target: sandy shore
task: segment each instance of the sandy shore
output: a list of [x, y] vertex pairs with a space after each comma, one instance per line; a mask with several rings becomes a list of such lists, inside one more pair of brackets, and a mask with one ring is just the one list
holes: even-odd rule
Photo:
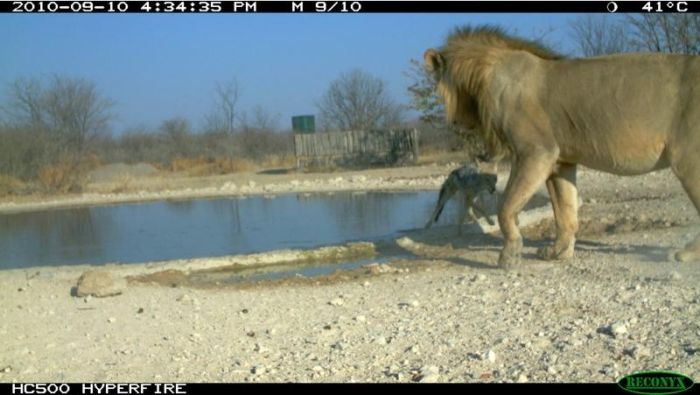
[[[579, 182], [582, 191], [581, 228], [576, 257], [568, 262], [541, 262], [533, 254], [553, 232], [550, 220], [527, 227], [523, 265], [509, 272], [495, 268], [501, 241], [497, 235], [458, 237], [452, 226], [411, 233], [394, 243], [416, 258], [374, 265], [324, 278], [298, 279], [216, 287], [182, 283], [175, 287], [132, 281], [121, 295], [104, 298], [71, 296], [79, 276], [88, 266], [0, 271], [0, 337], [0, 381], [220, 382], [494, 382], [609, 382], [637, 370], [663, 369], [676, 371], [700, 379], [700, 263], [678, 264], [667, 258], [698, 232], [698, 215], [676, 181], [665, 172], [634, 178], [615, 177], [582, 171]], [[390, 176], [385, 173], [337, 174], [314, 178], [327, 187], [347, 186], [355, 176], [366, 177], [365, 182], [405, 184], [405, 188], [438, 188], [446, 169], [435, 167], [421, 170], [407, 169]], [[269, 193], [264, 186], [277, 185], [305, 188], [303, 178], [297, 186], [281, 178], [247, 185], [252, 193]], [[112, 270], [146, 269], [151, 263]], [[309, 179], [309, 191], [320, 186]], [[232, 181], [240, 191], [246, 184]]]

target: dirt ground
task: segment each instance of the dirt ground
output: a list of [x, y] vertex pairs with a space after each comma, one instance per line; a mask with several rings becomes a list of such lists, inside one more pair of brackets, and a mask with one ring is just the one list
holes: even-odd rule
[[[680, 264], [669, 257], [700, 231], [698, 214], [669, 170], [638, 177], [616, 177], [584, 169], [579, 176], [582, 224], [574, 260], [563, 262], [539, 262], [533, 253], [553, 235], [552, 220], [546, 219], [525, 229], [524, 259], [520, 267], [506, 271], [495, 268], [501, 241], [498, 233], [458, 237], [453, 226], [410, 232], [397, 239], [393, 248], [403, 249], [415, 257], [318, 278], [303, 278], [224, 286], [194, 286], [181, 276], [130, 282], [121, 295], [103, 298], [73, 296], [77, 279], [87, 266], [0, 271], [0, 337], [0, 381], [228, 382], [610, 382], [634, 371], [659, 369], [676, 371], [700, 380], [700, 262]], [[358, 189], [437, 189], [451, 165], [322, 174], [243, 174], [192, 181], [157, 180], [151, 177], [132, 181], [124, 193], [110, 192], [110, 186], [94, 184], [88, 196], [0, 202], [0, 212], [75, 205], [164, 198]], [[130, 270], [153, 268], [154, 264], [130, 265]]]

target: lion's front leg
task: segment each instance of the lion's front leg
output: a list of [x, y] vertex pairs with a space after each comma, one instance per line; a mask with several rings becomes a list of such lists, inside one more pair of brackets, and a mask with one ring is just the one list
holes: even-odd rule
[[517, 215], [531, 198], [540, 186], [549, 176], [555, 163], [557, 155], [544, 152], [536, 155], [518, 158], [511, 169], [511, 174], [499, 208], [498, 219], [501, 230], [504, 236], [504, 246], [499, 257], [499, 266], [506, 268], [513, 267], [519, 263], [523, 244], [522, 237], [517, 225]]
[[556, 238], [553, 244], [545, 247], [538, 250], [538, 255], [541, 259], [550, 260], [562, 260], [572, 258], [574, 254], [575, 236], [578, 229], [578, 219], [577, 215], [578, 205], [578, 200], [576, 184], [576, 165], [572, 164], [560, 164], [558, 169], [553, 173], [547, 181], [547, 186], [551, 201], [555, 219], [556, 227]]

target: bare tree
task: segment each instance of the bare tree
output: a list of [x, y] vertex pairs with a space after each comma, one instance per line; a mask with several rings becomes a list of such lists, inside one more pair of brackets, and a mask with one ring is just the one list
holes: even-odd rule
[[58, 76], [54, 76], [51, 80], [48, 87], [43, 93], [42, 107], [44, 115], [43, 120], [48, 130], [63, 140], [68, 149], [79, 155], [84, 155], [98, 134], [106, 132], [112, 115], [108, 110], [114, 105], [111, 100], [101, 97], [96, 88], [95, 84], [86, 80]]
[[333, 81], [317, 106], [320, 112], [321, 121], [327, 129], [346, 130], [365, 130], [395, 126], [401, 121], [403, 109], [390, 98], [383, 81], [360, 70], [355, 70], [348, 73], [343, 74], [337, 79]]
[[628, 22], [632, 27], [633, 33], [631, 43], [638, 50], [696, 55], [700, 54], [700, 14], [640, 14], [628, 17]]
[[33, 79], [19, 78], [10, 85], [10, 96], [7, 104], [4, 108], [7, 118], [16, 125], [29, 126], [40, 126], [43, 124], [42, 107], [42, 90], [40, 81]]
[[577, 45], [580, 52], [585, 56], [594, 56], [625, 52], [630, 51], [629, 36], [627, 27], [623, 21], [615, 20], [611, 16], [605, 15], [596, 16], [590, 15], [586, 15], [574, 20], [570, 25], [571, 31], [571, 35]]
[[273, 115], [260, 105], [256, 105], [252, 110], [250, 115], [245, 112], [241, 114], [240, 123], [243, 130], [268, 131], [275, 131], [279, 129], [279, 114]]
[[187, 157], [192, 155], [196, 147], [193, 147], [190, 124], [185, 118], [172, 118], [162, 122], [159, 128], [164, 137], [170, 152], [171, 159], [177, 157]]
[[235, 79], [225, 83], [217, 83], [215, 87], [215, 109], [206, 119], [208, 130], [220, 130], [230, 135], [235, 132], [239, 116], [238, 112], [238, 105], [241, 90], [237, 80]]
[[[0, 145], [15, 151], [12, 155], [1, 155], [4, 162], [0, 167], [11, 170], [11, 174], [25, 178], [38, 177], [44, 187], [51, 190], [72, 191], [80, 190], [84, 175], [94, 163], [89, 154], [95, 149], [95, 140], [101, 134], [107, 131], [112, 115], [109, 111], [114, 103], [99, 93], [94, 83], [83, 79], [56, 75], [44, 82], [38, 79], [17, 79], [9, 88], [9, 99], [5, 108], [9, 129], [0, 136]], [[8, 162], [21, 160], [22, 166]], [[4, 144], [14, 140], [14, 144]]]

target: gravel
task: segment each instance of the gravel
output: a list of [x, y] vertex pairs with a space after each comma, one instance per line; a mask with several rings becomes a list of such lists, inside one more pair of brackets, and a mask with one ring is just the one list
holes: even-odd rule
[[544, 243], [553, 226], [551, 221], [525, 229], [524, 261], [510, 272], [496, 268], [501, 239], [493, 236], [462, 238], [439, 229], [411, 236], [417, 258], [386, 263], [380, 268], [324, 279], [296, 279], [204, 289], [130, 282], [122, 294], [105, 298], [74, 297], [70, 292], [84, 268], [59, 267], [0, 271], [0, 337], [0, 382], [21, 382], [401, 382], [611, 382], [634, 371], [659, 369], [676, 371], [698, 379], [700, 371], [700, 264], [668, 261], [668, 256], [697, 233], [698, 217], [677, 183], [666, 172], [637, 178], [617, 178], [584, 171], [579, 176], [584, 203], [581, 210], [582, 226], [574, 259], [564, 262], [544, 262], [534, 259], [536, 249]]

